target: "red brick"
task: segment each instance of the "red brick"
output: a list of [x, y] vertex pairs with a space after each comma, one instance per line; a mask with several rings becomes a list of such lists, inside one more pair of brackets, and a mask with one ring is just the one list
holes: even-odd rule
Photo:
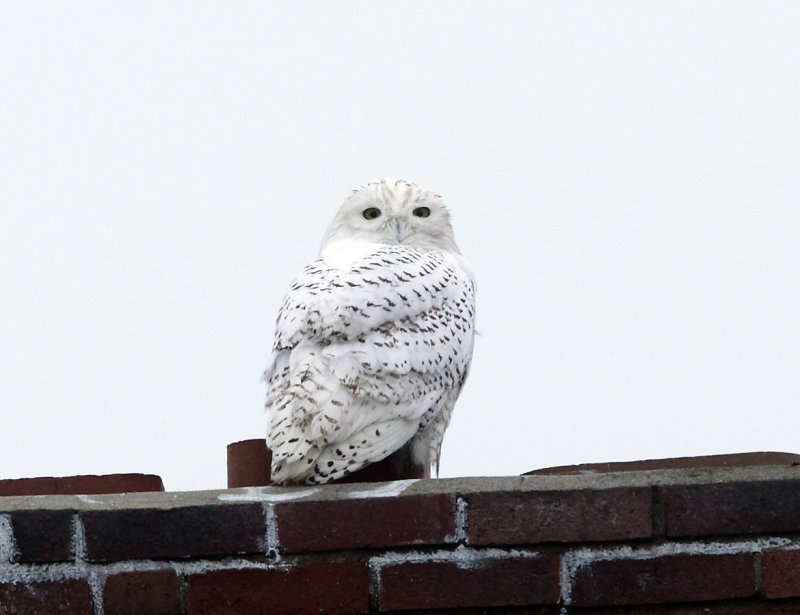
[[378, 603], [381, 611], [447, 608], [521, 606], [547, 604], [556, 604], [559, 598], [559, 558], [552, 555], [532, 555], [498, 558], [487, 555], [482, 557], [460, 561], [405, 561], [380, 565], [377, 571]]
[[14, 561], [21, 563], [50, 562], [66, 561], [73, 558], [72, 549], [73, 518], [74, 514], [70, 511], [56, 510], [19, 510], [11, 513], [11, 523], [17, 552]]
[[[270, 468], [271, 462], [271, 453], [267, 448], [264, 438], [237, 441], [227, 446], [228, 489], [249, 486], [262, 486], [271, 484]], [[422, 478], [430, 478], [430, 464], [427, 459], [412, 461], [407, 450], [402, 449], [382, 460], [371, 464], [343, 478], [336, 480], [335, 483], [380, 482]], [[304, 484], [291, 482], [288, 484]]]
[[800, 464], [800, 455], [792, 453], [776, 452], [750, 452], [742, 453], [655, 459], [621, 462], [592, 463], [551, 467], [529, 471], [523, 475], [576, 475], [672, 469], [683, 469], [766, 466], [788, 466]]
[[574, 576], [571, 595], [573, 604], [578, 607], [589, 606], [624, 605], [690, 602], [748, 597], [755, 596], [755, 570], [753, 554], [727, 554], [699, 555], [686, 554], [634, 559], [597, 560], [581, 566]]
[[134, 509], [91, 511], [82, 513], [86, 542], [86, 558], [91, 561], [109, 561], [133, 559], [196, 557], [245, 553], [261, 553], [264, 549], [265, 525], [263, 507], [259, 504], [198, 506], [167, 509]]
[[549, 542], [572, 542], [622, 540], [634, 538], [646, 538], [652, 536], [652, 490], [648, 487], [595, 490], [488, 492], [467, 495], [467, 542], [472, 545], [510, 545]]
[[404, 497], [382, 498], [344, 499], [327, 501], [305, 502], [301, 501], [276, 504], [274, 509], [281, 552], [305, 552], [444, 543], [447, 537], [455, 535], [454, 504], [453, 497], [447, 493]]
[[431, 478], [430, 469], [429, 452], [424, 453], [424, 458], [417, 458], [416, 454], [412, 457], [404, 447], [380, 461], [372, 463], [355, 472], [335, 481], [337, 483], [358, 483], [381, 482], [427, 478]]
[[800, 597], [800, 550], [773, 550], [765, 552], [762, 556], [763, 590], [764, 595], [773, 599], [777, 598]]
[[0, 615], [10, 615], [14, 614], [25, 615], [93, 615], [93, 607], [90, 589], [86, 581], [80, 580], [64, 580], [57, 581], [22, 583], [15, 584], [9, 583], [0, 583]]
[[219, 570], [188, 577], [188, 615], [300, 615], [324, 613], [329, 615], [367, 613], [369, 609], [367, 568], [365, 564], [343, 562], [332, 564], [302, 565], [291, 567], [278, 567], [270, 569], [253, 569]]
[[0, 496], [64, 495], [87, 494], [107, 494], [141, 492], [164, 491], [163, 481], [159, 476], [146, 474], [112, 474], [99, 476], [93, 475], [83, 475], [64, 477], [44, 477], [0, 480]]
[[768, 481], [719, 483], [710, 484], [665, 486], [660, 488], [665, 512], [665, 530], [667, 536], [701, 536], [800, 531], [800, 480], [772, 480]]
[[103, 593], [104, 615], [181, 615], [181, 603], [179, 595], [178, 581], [176, 573], [171, 570], [162, 570], [158, 571], [132, 572], [112, 575], [107, 578]]
[[227, 488], [233, 488], [270, 485], [271, 480], [270, 468], [271, 464], [271, 454], [267, 447], [265, 438], [260, 438], [240, 441], [227, 445]]

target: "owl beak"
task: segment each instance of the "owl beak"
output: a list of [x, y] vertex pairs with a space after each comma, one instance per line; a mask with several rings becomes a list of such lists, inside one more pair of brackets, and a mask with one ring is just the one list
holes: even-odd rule
[[391, 235], [398, 243], [402, 243], [412, 235], [413, 231], [409, 224], [401, 218], [392, 218], [388, 221], [387, 225]]

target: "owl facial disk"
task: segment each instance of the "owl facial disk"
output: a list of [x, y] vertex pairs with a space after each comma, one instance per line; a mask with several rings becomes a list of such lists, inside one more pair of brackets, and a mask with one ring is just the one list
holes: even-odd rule
[[437, 195], [409, 182], [391, 179], [383, 179], [370, 182], [356, 189], [344, 202], [326, 231], [321, 244], [321, 252], [339, 242], [357, 241], [409, 246], [417, 248], [431, 249], [460, 254], [450, 223], [450, 215], [445, 205]]

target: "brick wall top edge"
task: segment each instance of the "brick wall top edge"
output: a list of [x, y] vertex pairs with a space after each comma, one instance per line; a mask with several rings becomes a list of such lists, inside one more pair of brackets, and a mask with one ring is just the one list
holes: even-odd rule
[[258, 502], [279, 504], [288, 501], [317, 501], [411, 496], [434, 494], [468, 495], [472, 493], [523, 491], [556, 491], [595, 490], [629, 487], [718, 484], [723, 483], [757, 483], [765, 481], [800, 481], [800, 466], [772, 466], [636, 471], [603, 474], [499, 477], [476, 477], [441, 479], [419, 479], [381, 483], [361, 483], [300, 487], [257, 487], [189, 492], [165, 492], [92, 495], [13, 496], [0, 498], [0, 512], [11, 512], [17, 510], [101, 510], [149, 508], [164, 509], [191, 506], [209, 506]]

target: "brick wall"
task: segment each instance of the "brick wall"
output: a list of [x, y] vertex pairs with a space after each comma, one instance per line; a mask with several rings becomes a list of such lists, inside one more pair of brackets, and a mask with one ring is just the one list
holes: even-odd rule
[[644, 471], [581, 475], [419, 480], [292, 488], [264, 487], [188, 493], [154, 493], [0, 498], [0, 613], [183, 615], [413, 612], [558, 614], [563, 613], [607, 613], [747, 615], [800, 612], [800, 468], [783, 466]]

